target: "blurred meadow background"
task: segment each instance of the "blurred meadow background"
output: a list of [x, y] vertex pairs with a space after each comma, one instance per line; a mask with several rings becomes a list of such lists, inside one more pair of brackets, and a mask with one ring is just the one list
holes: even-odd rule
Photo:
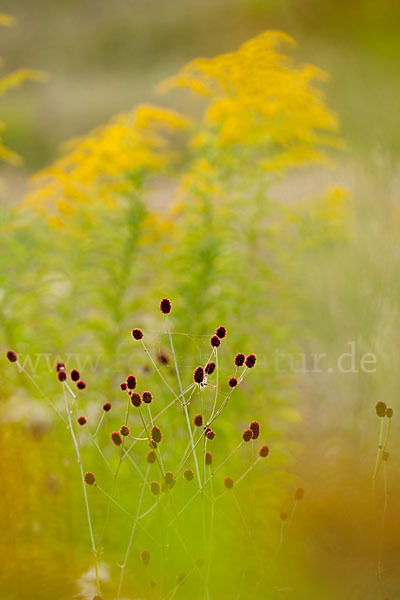
[[[141, 327], [149, 350], [170, 387], [178, 389], [169, 340], [158, 306], [163, 295], [172, 299], [171, 325], [181, 377], [190, 384], [194, 368], [208, 360], [209, 338], [220, 324], [229, 330], [219, 353], [219, 381], [225, 394], [236, 352], [257, 353], [257, 365], [246, 377], [215, 426], [216, 438], [211, 443], [216, 466], [235, 448], [250, 421], [257, 420], [270, 453], [230, 495], [224, 489], [224, 476], [238, 480], [254, 460], [248, 444], [213, 479], [212, 493], [220, 497], [207, 538], [200, 532], [203, 506], [197, 499], [182, 521], [169, 532], [167, 561], [156, 540], [176, 508], [166, 503], [148, 523], [148, 531], [136, 528], [120, 594], [116, 591], [131, 530], [125, 515], [113, 504], [103, 530], [108, 499], [88, 485], [102, 577], [101, 597], [108, 599], [215, 598], [394, 600], [400, 598], [399, 429], [397, 422], [399, 376], [397, 345], [399, 336], [400, 266], [400, 111], [400, 5], [392, 1], [239, 0], [190, 1], [4, 0], [0, 10], [16, 20], [1, 27], [2, 74], [28, 68], [16, 87], [1, 83], [1, 142], [17, 155], [1, 152], [0, 336], [2, 352], [0, 375], [0, 449], [1, 599], [94, 598], [93, 561], [79, 474], [70, 435], [32, 382], [4, 357], [10, 347], [20, 355], [20, 363], [61, 411], [64, 397], [53, 367], [59, 359], [80, 371], [88, 386], [79, 396], [78, 412], [88, 419], [88, 431], [95, 429], [105, 402], [113, 403], [97, 440], [113, 471], [120, 456], [108, 437], [125, 419], [126, 399], [118, 387], [130, 372], [136, 375], [141, 392], [151, 388], [156, 413], [171, 401], [170, 393], [141, 346], [132, 342], [131, 329]], [[164, 459], [172, 472], [187, 443], [183, 412], [175, 406], [162, 417]], [[80, 439], [84, 466], [109, 493], [114, 481], [85, 428]], [[141, 488], [134, 467], [126, 460], [119, 475], [116, 500], [134, 514]], [[381, 421], [385, 429], [392, 428], [378, 476], [372, 481]], [[170, 495], [183, 507], [197, 485], [179, 478]], [[191, 417], [212, 402], [215, 381], [208, 384], [189, 408]], [[374, 408], [379, 401], [394, 409], [393, 419], [379, 419]], [[231, 54], [182, 72], [188, 61]], [[145, 472], [148, 444], [132, 453]], [[296, 45], [279, 33], [257, 39], [262, 32], [279, 30], [295, 39]], [[137, 436], [142, 424], [132, 411], [130, 426]], [[148, 547], [153, 558], [147, 567], [139, 556]], [[305, 488], [304, 499], [293, 504], [297, 487]], [[297, 506], [289, 527], [280, 513], [289, 514]], [[192, 559], [203, 558], [204, 566], [192, 565]]]

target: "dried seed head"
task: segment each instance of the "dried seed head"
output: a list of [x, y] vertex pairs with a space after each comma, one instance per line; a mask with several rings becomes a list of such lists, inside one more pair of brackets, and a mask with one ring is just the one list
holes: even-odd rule
[[266, 445], [265, 445], [261, 447], [259, 451], [259, 456], [263, 458], [267, 457], [269, 454], [269, 447]]
[[183, 477], [188, 481], [189, 481], [193, 480], [194, 476], [194, 474], [192, 470], [188, 468], [187, 470], [186, 468], [183, 474]]
[[245, 442], [249, 442], [252, 438], [252, 433], [251, 429], [247, 429], [243, 432], [242, 437]]
[[245, 364], [247, 368], [252, 368], [255, 366], [256, 362], [256, 356], [255, 354], [251, 354], [247, 356], [245, 360]]
[[156, 496], [159, 495], [159, 494], [161, 490], [159, 482], [155, 481], [151, 481], [153, 482], [150, 482], [150, 490], [152, 494]]
[[130, 432], [129, 427], [125, 425], [122, 425], [120, 428], [120, 432], [121, 436], [125, 437], [129, 436]]
[[151, 450], [147, 453], [146, 458], [147, 463], [152, 464], [156, 462], [156, 455], [154, 451], [152, 450]]
[[216, 434], [215, 433], [212, 429], [209, 428], [206, 432], [206, 436], [209, 440], [213, 440], [214, 439]]
[[119, 432], [112, 432], [110, 437], [115, 446], [120, 446], [122, 443], [122, 438]]
[[84, 416], [80, 416], [77, 420], [77, 421], [80, 426], [84, 426], [87, 422], [86, 418]]
[[120, 387], [122, 391], [126, 391], [127, 389], [127, 384], [126, 382], [122, 382], [120, 385]]
[[141, 340], [143, 337], [143, 333], [140, 329], [136, 328], [134, 328], [131, 333], [133, 338], [136, 340]]
[[76, 385], [79, 390], [82, 390], [86, 388], [86, 383], [82, 380], [78, 380], [80, 381], [77, 381]]
[[172, 308], [170, 300], [167, 298], [163, 298], [160, 303], [160, 309], [163, 314], [168, 314], [171, 312], [171, 308]]
[[184, 583], [185, 579], [186, 579], [187, 575], [185, 572], [181, 572], [177, 575], [176, 580], [177, 584], [179, 585], [183, 583]]
[[226, 334], [226, 328], [223, 326], [219, 326], [216, 330], [216, 334], [218, 338], [222, 339], [225, 338]]
[[205, 462], [207, 466], [210, 466], [212, 464], [213, 460], [213, 456], [211, 452], [206, 452], [205, 458]]
[[60, 370], [57, 374], [58, 379], [60, 382], [64, 382], [65, 381], [67, 377], [65, 371]]
[[137, 381], [135, 376], [133, 375], [129, 375], [126, 380], [127, 386], [130, 390], [134, 390], [136, 387], [136, 385]]
[[249, 427], [252, 432], [252, 437], [253, 439], [257, 439], [259, 437], [260, 433], [260, 426], [259, 422], [255, 421], [253, 421], [249, 426]]
[[157, 587], [157, 581], [155, 579], [151, 579], [149, 583], [150, 587], [154, 589], [155, 588]]
[[388, 407], [385, 412], [387, 418], [388, 417], [390, 420], [393, 416], [393, 409], [389, 407]]
[[304, 496], [304, 488], [300, 487], [296, 489], [294, 496], [295, 500], [298, 501], [302, 500]]
[[235, 357], [234, 361], [235, 365], [235, 366], [239, 367], [243, 366], [246, 357], [245, 356], [243, 353], [238, 353]]
[[376, 413], [378, 417], [384, 417], [385, 415], [387, 406], [386, 406], [385, 402], [379, 401], [376, 405]]
[[288, 517], [287, 513], [285, 512], [281, 512], [280, 514], [280, 518], [282, 521], [286, 521]]
[[215, 335], [211, 337], [210, 342], [211, 346], [216, 348], [220, 346], [220, 340], [218, 336]]
[[60, 361], [56, 363], [56, 370], [57, 372], [61, 371], [65, 371], [65, 364], [62, 362]]
[[111, 410], [112, 406], [113, 405], [109, 402], [107, 402], [103, 404], [103, 409], [105, 412], [109, 412]]
[[164, 478], [165, 482], [167, 485], [171, 485], [174, 481], [174, 474], [171, 472], [169, 471], [164, 474]]
[[224, 480], [224, 484], [227, 489], [229, 489], [233, 488], [234, 484], [234, 482], [233, 478], [230, 477], [226, 477]]
[[238, 383], [238, 381], [235, 377], [231, 377], [228, 382], [229, 386], [232, 388], [236, 387]]
[[96, 594], [93, 598], [93, 600], [103, 600], [103, 597], [99, 595]]
[[140, 394], [136, 392], [132, 392], [131, 397], [130, 395], [132, 405], [137, 408], [141, 406], [142, 400]]
[[151, 430], [151, 437], [152, 441], [156, 442], [157, 444], [161, 442], [162, 438], [162, 433], [159, 427], [157, 426], [153, 426], [153, 427]]
[[199, 366], [195, 369], [193, 376], [194, 381], [199, 384], [203, 382], [204, 378], [204, 371], [203, 367]]
[[152, 398], [152, 393], [149, 391], [144, 391], [142, 395], [142, 401], [147, 404], [149, 404], [152, 402], [153, 396]]
[[212, 375], [214, 372], [216, 368], [216, 363], [212, 361], [211, 361], [206, 365], [205, 369], [205, 373], [208, 375]]
[[95, 482], [95, 477], [93, 473], [91, 472], [87, 472], [84, 477], [84, 480], [87, 485], [93, 485]]
[[72, 381], [77, 382], [80, 378], [80, 374], [78, 370], [74, 369], [70, 371], [70, 377]]
[[141, 551], [140, 555], [140, 559], [142, 562], [142, 563], [146, 565], [149, 564], [149, 563], [151, 559], [151, 555], [149, 551], [150, 550], [145, 549]]
[[386, 462], [387, 460], [388, 462], [389, 456], [389, 452], [385, 451], [382, 454], [382, 460]]
[[6, 354], [7, 359], [11, 362], [15, 362], [18, 360], [18, 356], [16, 352], [12, 350], [8, 350]]
[[196, 427], [201, 427], [203, 422], [203, 419], [201, 414], [196, 414], [193, 418], [193, 422]]

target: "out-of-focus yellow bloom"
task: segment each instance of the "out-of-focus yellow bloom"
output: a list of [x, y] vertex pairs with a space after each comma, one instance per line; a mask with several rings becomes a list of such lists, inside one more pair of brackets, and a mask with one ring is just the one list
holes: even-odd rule
[[[0, 78], [0, 96], [4, 94], [11, 89], [14, 89], [18, 87], [24, 82], [28, 80], [37, 81], [43, 81], [48, 77], [45, 73], [40, 71], [29, 69], [19, 69], [1, 77]], [[15, 166], [21, 163], [21, 157], [16, 153], [8, 148], [2, 143], [0, 137], [0, 159]], [[0, 26], [10, 26], [14, 24], [14, 18], [4, 13], [0, 13]], [[5, 124], [0, 120], [0, 132], [4, 130]]]
[[100, 206], [116, 207], [122, 196], [138, 186], [144, 174], [162, 170], [174, 160], [175, 154], [171, 149], [168, 136], [175, 131], [187, 129], [189, 121], [174, 111], [166, 110], [153, 106], [140, 106], [127, 113], [123, 113], [113, 118], [109, 124], [99, 127], [86, 136], [69, 142], [65, 147], [66, 153], [50, 167], [41, 171], [32, 178], [32, 189], [20, 206], [20, 210], [30, 207], [46, 217], [71, 215], [75, 212], [93, 212]]
[[295, 66], [292, 60], [277, 50], [282, 43], [294, 45], [293, 39], [282, 32], [270, 31], [262, 34], [244, 44], [235, 52], [208, 59], [195, 60], [186, 65], [178, 74], [160, 86], [162, 90], [174, 87], [187, 87], [195, 93], [203, 95], [208, 99], [203, 121], [209, 134], [201, 131], [193, 138], [192, 143], [199, 151], [209, 149], [211, 142], [218, 148], [231, 148], [237, 152], [237, 156], [243, 159], [242, 150], [251, 162], [256, 151], [259, 166], [267, 170], [283, 169], [323, 158], [322, 146], [342, 146], [340, 139], [333, 134], [337, 129], [336, 115], [325, 106], [322, 92], [313, 85], [314, 81], [327, 79], [326, 73], [311, 65]]

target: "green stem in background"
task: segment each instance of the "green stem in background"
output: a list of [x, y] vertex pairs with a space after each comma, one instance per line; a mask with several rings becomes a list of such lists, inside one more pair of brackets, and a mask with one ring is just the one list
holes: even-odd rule
[[196, 453], [194, 443], [193, 436], [191, 428], [189, 415], [187, 405], [185, 399], [183, 388], [177, 363], [175, 351], [170, 328], [169, 323], [168, 314], [166, 317], [166, 325], [170, 342], [171, 350], [172, 353], [180, 391], [183, 399], [183, 404], [187, 426], [191, 444], [195, 465], [199, 488], [202, 488], [200, 472]]
[[137, 524], [138, 523], [137, 518], [139, 515], [143, 499], [145, 487], [146, 487], [150, 468], [150, 465], [148, 465], [145, 476], [145, 478], [142, 484], [142, 489], [140, 494], [136, 513], [136, 517], [133, 524], [129, 540], [127, 549], [125, 553], [123, 564], [121, 566], [121, 571], [119, 583], [117, 593], [117, 600], [121, 599], [120, 598], [123, 581], [125, 570], [128, 560]]
[[380, 417], [380, 426], [379, 439], [377, 455], [373, 475], [373, 480], [375, 480], [377, 475], [379, 463], [379, 460], [382, 449], [383, 436], [384, 422], [384, 418], [386, 417]]
[[100, 584], [98, 568], [98, 554], [94, 538], [90, 511], [87, 494], [86, 486], [84, 478], [84, 475], [79, 446], [79, 443], [75, 435], [71, 419], [70, 411], [65, 391], [65, 386], [63, 382], [63, 391], [68, 423], [68, 427], [70, 431], [73, 443], [75, 448], [77, 459], [79, 465], [84, 498], [90, 536], [95, 562], [96, 582], [97, 594], [100, 595]]

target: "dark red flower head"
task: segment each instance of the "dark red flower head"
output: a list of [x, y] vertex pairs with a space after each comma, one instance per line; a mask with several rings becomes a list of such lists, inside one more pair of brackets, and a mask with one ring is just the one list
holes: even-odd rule
[[286, 521], [288, 517], [288, 514], [285, 512], [281, 512], [280, 514], [280, 518], [282, 521]]
[[141, 406], [142, 400], [140, 394], [136, 392], [132, 392], [130, 397], [132, 405], [137, 408], [138, 408]]
[[58, 379], [60, 382], [64, 382], [65, 381], [67, 377], [65, 371], [58, 371], [57, 375]]
[[167, 485], [171, 485], [174, 481], [174, 474], [171, 472], [169, 471], [164, 474], [164, 478], [165, 482]]
[[193, 376], [194, 381], [199, 384], [203, 382], [204, 378], [204, 371], [203, 367], [199, 366], [195, 369]]
[[151, 430], [151, 437], [152, 441], [156, 442], [157, 444], [161, 442], [162, 438], [162, 433], [159, 427], [157, 426], [153, 426], [153, 427]]
[[252, 438], [252, 433], [251, 429], [247, 429], [243, 432], [242, 437], [245, 442], [249, 442]]
[[65, 371], [65, 364], [62, 362], [60, 361], [56, 363], [56, 370], [57, 372], [61, 371]]
[[144, 391], [142, 395], [142, 401], [147, 404], [149, 404], [152, 402], [153, 396], [152, 398], [152, 393], [149, 391]]
[[120, 432], [121, 436], [125, 437], [129, 436], [130, 432], [129, 427], [125, 425], [122, 425], [120, 428]]
[[146, 458], [147, 463], [152, 464], [156, 462], [156, 455], [154, 451], [152, 450], [151, 450], [147, 453]]
[[151, 559], [151, 555], [149, 551], [150, 550], [144, 549], [146, 550], [142, 550], [140, 554], [140, 558], [143, 564], [148, 565]]
[[387, 407], [385, 403], [386, 402], [379, 401], [376, 405], [376, 413], [378, 417], [384, 417], [386, 413], [386, 409]]
[[257, 439], [259, 437], [260, 433], [260, 426], [259, 422], [255, 421], [253, 421], [249, 426], [249, 427], [252, 432], [252, 437], [253, 439]]
[[93, 485], [95, 482], [95, 477], [93, 473], [91, 472], [87, 472], [84, 477], [85, 483], [89, 485]]
[[183, 474], [183, 477], [188, 481], [189, 481], [193, 480], [194, 476], [194, 474], [192, 470], [188, 468], [187, 470], [186, 468]]
[[237, 378], [233, 377], [231, 377], [228, 382], [229, 386], [232, 388], [236, 387], [238, 383], [238, 382]]
[[72, 381], [77, 382], [80, 378], [80, 374], [78, 370], [74, 369], [70, 371], [70, 377]]
[[143, 333], [140, 329], [136, 328], [134, 328], [131, 333], [134, 339], [137, 340], [141, 340], [143, 337]]
[[207, 466], [211, 465], [213, 461], [213, 456], [211, 452], [206, 452], [205, 458], [205, 462]]
[[223, 326], [219, 326], [216, 330], [216, 334], [218, 338], [222, 339], [225, 338], [227, 331], [226, 333], [226, 328]]
[[12, 350], [8, 350], [6, 354], [7, 359], [11, 362], [15, 362], [18, 360], [18, 356], [16, 352]]
[[233, 488], [234, 484], [234, 482], [233, 478], [230, 477], [226, 477], [224, 480], [224, 484], [227, 489], [229, 489]]
[[128, 375], [126, 383], [127, 383], [127, 387], [131, 390], [133, 390], [137, 387], [136, 386], [137, 381], [135, 376], [133, 375]]
[[163, 298], [160, 303], [160, 309], [163, 314], [169, 314], [171, 311], [171, 303], [169, 299], [167, 298]]
[[103, 404], [103, 409], [105, 412], [109, 412], [110, 411], [112, 407], [111, 403], [107, 402]]
[[390, 420], [393, 416], [393, 409], [389, 407], [386, 410], [385, 414]]
[[86, 388], [86, 383], [82, 380], [78, 380], [80, 381], [77, 381], [76, 385], [79, 390], [82, 390]]
[[159, 495], [161, 489], [160, 486], [159, 482], [155, 481], [151, 481], [149, 486], [150, 488], [151, 493], [156, 496]]
[[304, 488], [300, 487], [295, 491], [295, 493], [294, 497], [296, 501], [299, 501], [303, 499], [304, 497]]
[[256, 362], [256, 356], [255, 354], [251, 354], [247, 356], [245, 360], [245, 364], [247, 368], [252, 368], [255, 366]]
[[84, 426], [85, 425], [87, 421], [85, 417], [84, 416], [80, 416], [77, 420], [77, 421], [80, 426]]
[[193, 422], [196, 427], [201, 427], [203, 422], [203, 419], [201, 414], [196, 414], [193, 418]]
[[127, 384], [126, 382], [122, 382], [120, 385], [120, 387], [122, 391], [126, 391], [127, 389]]
[[205, 373], [208, 375], [212, 375], [214, 372], [216, 368], [216, 363], [212, 361], [208, 363], [207, 364], [205, 368]]
[[212, 429], [208, 428], [205, 435], [209, 440], [213, 440], [214, 439], [216, 434], [215, 433]]
[[168, 357], [164, 352], [160, 351], [159, 352], [157, 356], [159, 362], [164, 365], [169, 364], [169, 359]]
[[111, 436], [111, 439], [114, 444], [114, 445], [119, 446], [122, 444], [122, 438], [119, 432], [112, 432], [110, 438]]
[[235, 357], [234, 361], [235, 365], [235, 366], [239, 367], [243, 366], [246, 357], [245, 356], [243, 353], [238, 353]]
[[269, 447], [266, 445], [265, 445], [261, 447], [259, 451], [259, 456], [264, 458], [268, 456], [269, 454]]
[[211, 346], [216, 348], [220, 346], [220, 340], [218, 336], [215, 335], [211, 337], [210, 342]]

